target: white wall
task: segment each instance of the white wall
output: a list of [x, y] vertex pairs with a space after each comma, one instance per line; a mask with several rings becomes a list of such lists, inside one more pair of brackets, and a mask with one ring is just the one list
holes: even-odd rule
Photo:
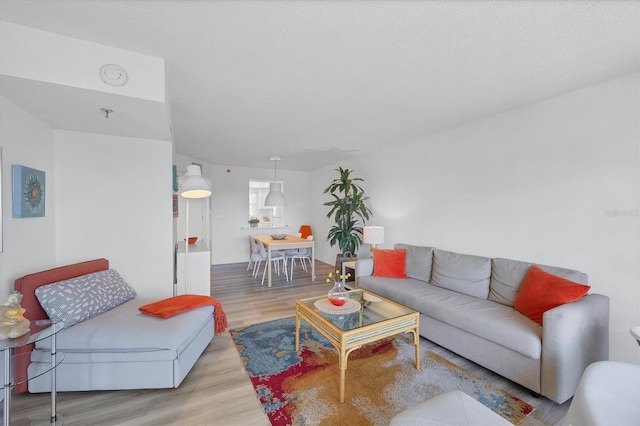
[[[249, 212], [249, 180], [273, 180], [273, 169], [252, 168], [231, 166], [215, 165], [212, 168], [212, 217], [213, 245], [212, 249], [213, 259], [213, 264], [222, 264], [248, 261], [248, 236], [256, 231], [240, 229], [248, 226]], [[302, 224], [314, 224], [309, 222], [309, 173], [294, 171], [277, 171], [277, 178], [283, 182], [283, 190], [287, 203], [284, 213], [284, 222], [291, 227], [288, 233], [296, 233]]]
[[158, 298], [171, 296], [173, 291], [172, 147], [171, 142], [121, 137], [61, 130], [54, 130], [56, 175], [56, 260], [58, 264], [66, 264], [101, 257], [109, 259], [111, 267], [117, 270], [136, 290], [140, 297]]
[[[0, 255], [0, 297], [2, 301], [13, 289], [13, 283], [15, 279], [26, 274], [55, 266], [54, 210], [55, 202], [53, 132], [51, 128], [4, 97], [0, 96], [0, 148], [2, 148], [2, 185], [1, 189], [2, 203], [3, 239], [3, 251]], [[34, 168], [45, 172], [45, 217], [12, 219], [12, 178], [11, 169], [14, 164]]]
[[[517, 259], [578, 269], [588, 273], [592, 291], [611, 297], [610, 334], [610, 359], [640, 363], [640, 351], [629, 333], [630, 326], [640, 323], [639, 226], [639, 95], [638, 74], [633, 74], [538, 103], [470, 123], [411, 144], [364, 155], [343, 166], [355, 169], [356, 175], [365, 179], [364, 185], [374, 214], [372, 224], [385, 226], [385, 248], [399, 242], [429, 245], [464, 253]], [[311, 199], [310, 212], [318, 234], [326, 235], [330, 224], [324, 217], [326, 213], [322, 191], [337, 174], [331, 167], [312, 172], [310, 186]], [[330, 263], [334, 261], [337, 248], [331, 248], [318, 237], [317, 258]]]

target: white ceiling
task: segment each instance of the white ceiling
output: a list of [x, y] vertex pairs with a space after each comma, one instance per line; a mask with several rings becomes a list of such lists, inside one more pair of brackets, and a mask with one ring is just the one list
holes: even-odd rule
[[[309, 171], [376, 148], [414, 142], [445, 129], [639, 70], [639, 2], [631, 1], [280, 1], [0, 0], [0, 19], [7, 21], [153, 56], [164, 58], [171, 123], [177, 152], [215, 164], [271, 168], [270, 155], [279, 153], [283, 158], [277, 168]], [[109, 95], [65, 96], [65, 88], [42, 90], [25, 82], [3, 84], [1, 93], [56, 127], [150, 138], [167, 127], [167, 119], [120, 121], [117, 131], [109, 131], [82, 116], [92, 109], [76, 103], [110, 101]], [[137, 110], [142, 107], [134, 101], [110, 100], [118, 104], [114, 118], [128, 108]], [[77, 105], [59, 106], [68, 98]], [[162, 118], [161, 111], [149, 115]]]

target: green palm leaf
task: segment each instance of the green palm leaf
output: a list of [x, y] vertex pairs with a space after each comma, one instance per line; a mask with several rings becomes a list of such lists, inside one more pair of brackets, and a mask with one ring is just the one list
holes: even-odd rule
[[340, 168], [336, 169], [340, 176], [333, 180], [323, 193], [331, 195], [332, 200], [322, 204], [330, 208], [326, 218], [334, 218], [334, 224], [330, 229], [326, 239], [332, 247], [337, 244], [343, 255], [354, 255], [362, 243], [362, 228], [372, 213], [364, 202], [369, 199], [365, 195], [364, 190], [355, 182], [363, 182], [362, 178], [351, 177], [352, 170]]

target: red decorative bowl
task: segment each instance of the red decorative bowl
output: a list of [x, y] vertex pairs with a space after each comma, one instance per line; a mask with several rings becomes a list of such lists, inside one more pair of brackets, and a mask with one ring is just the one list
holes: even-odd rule
[[336, 298], [328, 297], [329, 300], [333, 305], [338, 306], [343, 306], [345, 303], [346, 305], [347, 299], [345, 298]]

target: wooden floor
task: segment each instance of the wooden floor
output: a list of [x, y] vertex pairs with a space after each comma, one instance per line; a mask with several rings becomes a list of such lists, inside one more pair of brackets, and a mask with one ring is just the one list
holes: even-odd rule
[[[178, 389], [119, 391], [69, 392], [58, 393], [58, 411], [67, 425], [270, 425], [257, 399], [228, 332], [215, 337]], [[332, 266], [317, 262], [316, 274], [318, 278], [314, 283], [298, 266], [292, 282], [286, 282], [283, 277], [274, 276], [272, 287], [263, 286], [246, 271], [247, 263], [212, 266], [211, 294], [220, 300], [228, 317], [230, 329], [294, 315], [296, 299], [323, 294], [331, 287], [324, 281]], [[525, 421], [524, 425], [559, 425], [566, 414], [570, 401], [559, 405], [543, 397], [535, 398], [525, 389], [422, 338], [421, 344], [499, 387], [517, 396], [534, 406], [535, 410]], [[12, 425], [49, 424], [50, 398], [49, 394], [15, 394], [12, 399]]]

